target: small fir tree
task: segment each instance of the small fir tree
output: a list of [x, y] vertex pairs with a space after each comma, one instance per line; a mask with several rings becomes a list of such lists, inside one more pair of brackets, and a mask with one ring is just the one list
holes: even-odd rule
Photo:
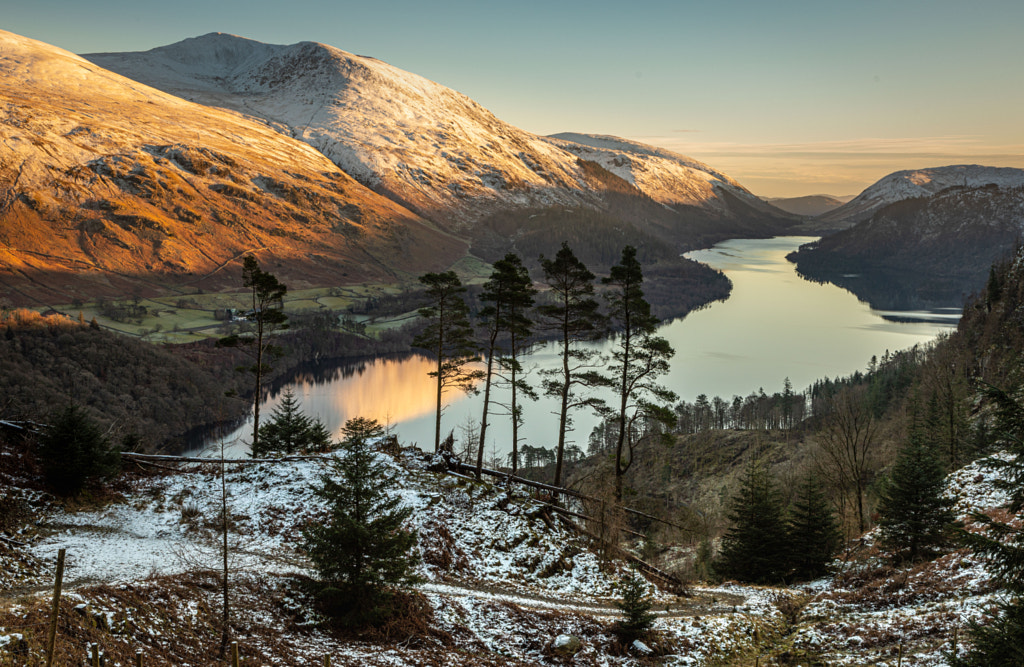
[[614, 603], [622, 611], [623, 616], [616, 624], [615, 631], [624, 642], [629, 643], [646, 635], [652, 627], [655, 615], [650, 611], [653, 605], [653, 601], [648, 595], [644, 579], [634, 571], [621, 584], [622, 598]]
[[839, 525], [832, 511], [817, 479], [808, 475], [800, 484], [790, 514], [787, 533], [789, 538], [789, 562], [795, 579], [812, 579], [827, 574], [829, 563], [841, 545], [842, 537]]
[[915, 431], [901, 451], [881, 496], [878, 510], [880, 515], [879, 524], [880, 544], [891, 550], [896, 561], [914, 561], [935, 555], [937, 549], [951, 537], [951, 531], [955, 518], [951, 510], [952, 502], [943, 497], [945, 473], [935, 453], [920, 434]]
[[349, 420], [342, 429], [345, 436], [340, 446], [341, 455], [331, 459], [331, 473], [323, 475], [315, 493], [327, 503], [328, 516], [325, 521], [308, 524], [303, 531], [305, 550], [318, 573], [321, 586], [318, 599], [322, 610], [343, 625], [354, 626], [379, 623], [390, 616], [393, 587], [415, 583], [414, 567], [419, 560], [413, 551], [417, 538], [416, 532], [402, 528], [412, 509], [401, 506], [401, 497], [391, 492], [397, 487], [393, 476], [381, 457], [372, 449], [370, 441], [383, 436], [383, 428], [374, 420], [355, 418]]
[[747, 468], [738, 493], [731, 499], [729, 519], [733, 523], [722, 539], [720, 555], [714, 566], [715, 572], [722, 577], [757, 583], [777, 583], [783, 579], [787, 570], [788, 552], [786, 525], [784, 521], [782, 503], [765, 466], [752, 461]]
[[78, 494], [90, 480], [112, 476], [120, 468], [120, 454], [101, 432], [97, 424], [78, 406], [71, 405], [51, 418], [51, 424], [39, 442], [39, 454], [47, 483], [57, 494], [69, 496]]
[[253, 449], [252, 456], [257, 457], [278, 454], [289, 455], [304, 451], [313, 452], [329, 451], [332, 447], [330, 434], [321, 421], [304, 415], [292, 390], [287, 390], [280, 404], [276, 407], [269, 422], [260, 427], [258, 447]]

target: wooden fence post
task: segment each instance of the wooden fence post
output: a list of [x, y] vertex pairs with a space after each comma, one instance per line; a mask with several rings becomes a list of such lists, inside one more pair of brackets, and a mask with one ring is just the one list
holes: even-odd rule
[[92, 643], [91, 646], [91, 663], [90, 663], [92, 667], [100, 667], [100, 660], [99, 647], [97, 643]]
[[324, 660], [324, 667], [331, 667], [331, 659], [330, 655], [325, 655]]
[[239, 667], [239, 648], [237, 642], [231, 642], [231, 653], [232, 667]]
[[136, 652], [136, 667], [143, 667], [143, 650], [139, 648]]
[[66, 549], [60, 548], [58, 554], [57, 571], [56, 575], [52, 607], [51, 622], [48, 639], [48, 646], [46, 667], [52, 667], [54, 659], [56, 631], [57, 632], [62, 580], [64, 570]]
[[898, 667], [902, 667], [902, 662], [904, 650], [904, 640], [901, 636], [898, 652]]

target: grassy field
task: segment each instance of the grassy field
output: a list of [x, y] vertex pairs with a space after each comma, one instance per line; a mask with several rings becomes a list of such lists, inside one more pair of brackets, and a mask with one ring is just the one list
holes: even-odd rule
[[[216, 311], [233, 308], [243, 312], [251, 307], [249, 292], [241, 290], [237, 292], [203, 293], [139, 299], [138, 301], [126, 299], [117, 303], [134, 304], [145, 307], [145, 316], [119, 321], [103, 315], [102, 303], [94, 302], [56, 306], [54, 309], [76, 319], [81, 315], [87, 323], [94, 319], [103, 328], [153, 342], [177, 344], [192, 342], [206, 338], [218, 338], [225, 335], [225, 321], [216, 317]], [[312, 310], [344, 311], [371, 298], [392, 295], [417, 288], [421, 285], [417, 279], [386, 284], [362, 284], [289, 291], [284, 302], [284, 311], [289, 314]], [[451, 267], [466, 284], [479, 284], [486, 280], [491, 271], [491, 265], [467, 254]], [[416, 311], [386, 317], [358, 316], [355, 318], [368, 324], [367, 333], [372, 335], [381, 331], [399, 327], [415, 319]]]

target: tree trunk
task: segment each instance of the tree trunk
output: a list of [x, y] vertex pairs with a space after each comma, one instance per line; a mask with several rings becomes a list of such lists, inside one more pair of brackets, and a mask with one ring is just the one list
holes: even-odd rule
[[570, 385], [569, 350], [568, 321], [563, 325], [563, 382], [561, 396], [561, 405], [559, 423], [559, 437], [556, 454], [556, 463], [553, 486], [561, 486], [563, 460], [567, 422], [568, 401]]
[[223, 656], [227, 649], [230, 640], [229, 617], [229, 590], [228, 533], [228, 518], [226, 498], [226, 487], [223, 438], [221, 444], [221, 467], [222, 535], [223, 574], [222, 585], [223, 606], [222, 615], [222, 630], [221, 651]]
[[254, 421], [251, 452], [253, 456], [259, 455], [259, 428], [262, 378], [263, 370], [262, 360], [264, 351], [263, 340], [264, 336], [263, 323], [258, 314], [257, 316], [257, 345], [255, 371]]
[[517, 475], [518, 471], [518, 419], [516, 373], [517, 362], [516, 355], [516, 338], [514, 332], [511, 337], [511, 357], [512, 361], [511, 372], [511, 379], [512, 383], [511, 390], [512, 433], [512, 440], [511, 467], [513, 476]]
[[483, 412], [481, 422], [478, 452], [477, 455], [476, 479], [480, 481], [482, 473], [483, 458], [487, 425], [490, 392], [492, 379], [493, 367], [493, 356], [497, 332], [496, 330], [491, 333], [484, 391]]
[[443, 360], [441, 354], [441, 350], [439, 345], [437, 363], [436, 407], [435, 430], [435, 454], [439, 452], [441, 427], [442, 399], [442, 391], [443, 385], [442, 368]]

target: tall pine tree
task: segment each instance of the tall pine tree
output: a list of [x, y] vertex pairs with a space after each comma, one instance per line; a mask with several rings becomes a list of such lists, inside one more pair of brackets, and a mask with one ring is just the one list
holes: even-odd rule
[[241, 368], [253, 373], [255, 386], [254, 392], [252, 454], [260, 450], [259, 438], [260, 432], [260, 406], [263, 396], [262, 390], [264, 379], [271, 369], [270, 360], [283, 356], [284, 350], [273, 342], [272, 334], [288, 328], [287, 318], [283, 310], [283, 301], [288, 288], [272, 274], [261, 269], [255, 257], [248, 255], [243, 262], [243, 285], [248, 289], [251, 300], [251, 309], [246, 317], [253, 325], [253, 331], [229, 336], [219, 340], [218, 345], [246, 349], [253, 360], [252, 365]]
[[557, 336], [560, 345], [561, 367], [545, 371], [544, 394], [560, 399], [558, 435], [554, 480], [556, 486], [561, 484], [567, 433], [571, 425], [570, 409], [586, 406], [597, 408], [603, 406], [603, 402], [588, 393], [588, 389], [606, 384], [598, 370], [605, 362], [597, 351], [583, 348], [580, 343], [598, 339], [603, 335], [605, 320], [600, 313], [598, 301], [594, 297], [594, 276], [576, 256], [564, 241], [554, 259], [540, 258], [545, 282], [548, 286], [547, 302], [537, 308], [545, 327]]
[[783, 580], [788, 570], [788, 554], [787, 533], [781, 500], [766, 466], [752, 460], [748, 466], [737, 494], [731, 499], [729, 517], [732, 524], [722, 539], [720, 554], [713, 567], [717, 575], [727, 578], [756, 583], [777, 583]]
[[441, 420], [443, 409], [443, 394], [446, 389], [453, 387], [472, 392], [475, 382], [484, 376], [481, 371], [467, 369], [468, 364], [479, 361], [478, 349], [473, 340], [473, 331], [469, 316], [469, 310], [463, 297], [466, 290], [454, 270], [441, 273], [427, 273], [418, 278], [425, 286], [430, 305], [420, 309], [418, 314], [427, 320], [427, 326], [414, 340], [412, 345], [429, 351], [436, 357], [436, 368], [428, 374], [436, 379], [435, 450], [440, 451], [441, 437]]
[[674, 354], [674, 350], [665, 338], [655, 335], [659, 320], [651, 314], [651, 308], [642, 291], [642, 270], [635, 247], [627, 246], [622, 250], [620, 263], [611, 267], [609, 276], [601, 282], [611, 287], [606, 293], [611, 318], [618, 328], [607, 382], [617, 391], [619, 403], [616, 415], [618, 424], [615, 459], [615, 500], [622, 501], [624, 476], [634, 461], [634, 448], [636, 444], [634, 425], [639, 418], [653, 419], [668, 424], [674, 423], [674, 414], [669, 406], [678, 399], [677, 394], [656, 383], [658, 377], [669, 371], [669, 360]]
[[488, 422], [492, 381], [497, 360], [498, 367], [509, 371], [512, 396], [510, 411], [513, 419], [512, 430], [512, 473], [516, 474], [518, 463], [518, 427], [520, 419], [518, 401], [519, 393], [533, 394], [532, 388], [524, 384], [518, 376], [522, 370], [517, 357], [524, 339], [530, 335], [533, 323], [526, 315], [533, 303], [535, 291], [526, 268], [515, 253], [507, 253], [504, 258], [494, 263], [494, 269], [489, 279], [484, 285], [479, 299], [486, 304], [479, 312], [479, 317], [484, 325], [486, 337], [485, 348], [486, 362], [483, 409], [480, 427], [476, 474], [478, 479], [481, 475]]
[[811, 579], [825, 575], [828, 571], [828, 566], [841, 544], [842, 538], [839, 525], [818, 480], [809, 474], [801, 482], [797, 490], [796, 497], [790, 510], [787, 531], [789, 539], [789, 563], [793, 577], [799, 580]]
[[318, 598], [324, 611], [348, 626], [379, 622], [391, 613], [392, 587], [415, 583], [417, 579], [412, 571], [418, 560], [413, 550], [417, 540], [416, 532], [402, 528], [413, 509], [401, 506], [401, 497], [395, 492], [397, 485], [392, 472], [372, 448], [371, 441], [383, 436], [383, 428], [374, 420], [355, 418], [346, 421], [340, 455], [332, 458], [330, 473], [323, 475], [315, 492], [327, 504], [328, 514], [326, 521], [311, 523], [303, 530], [304, 547], [317, 572], [322, 587]]

